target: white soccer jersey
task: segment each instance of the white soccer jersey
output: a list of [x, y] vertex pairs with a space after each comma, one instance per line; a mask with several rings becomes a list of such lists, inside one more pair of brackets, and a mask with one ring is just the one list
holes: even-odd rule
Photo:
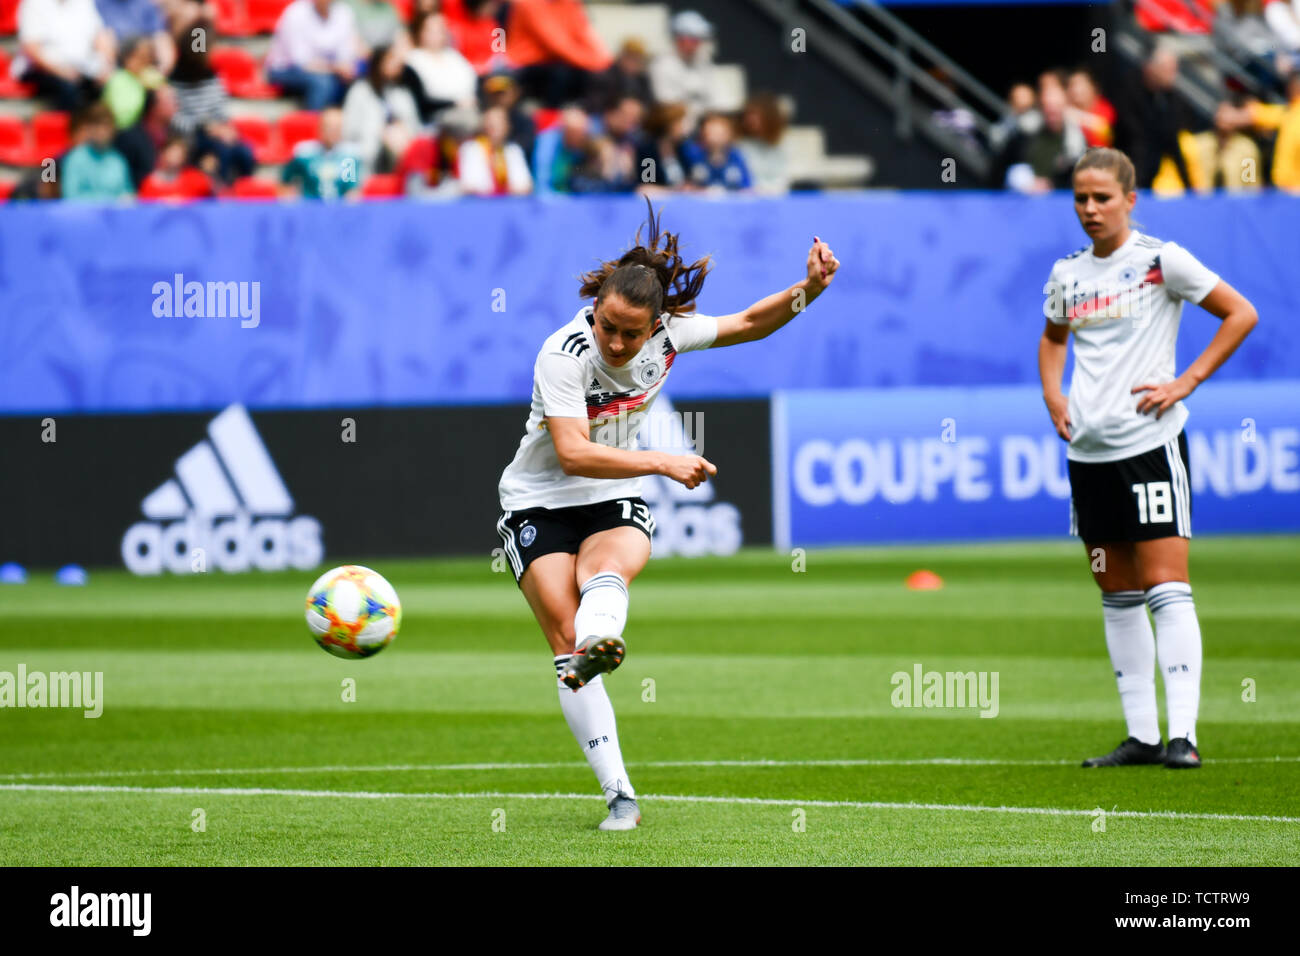
[[603, 362], [593, 332], [593, 307], [586, 306], [571, 321], [546, 339], [535, 362], [533, 395], [529, 418], [515, 457], [502, 474], [498, 490], [503, 511], [518, 511], [533, 507], [562, 508], [636, 496], [641, 494], [641, 478], [613, 479], [565, 475], [544, 420], [547, 416], [587, 418], [592, 441], [626, 450], [635, 449], [637, 432], [666, 379], [677, 353], [709, 348], [717, 338], [717, 318], [696, 314], [673, 316], [664, 313], [635, 357], [617, 369]]
[[1157, 420], [1154, 411], [1142, 415], [1135, 409], [1145, 393], [1130, 392], [1138, 384], [1163, 384], [1177, 378], [1175, 346], [1184, 301], [1201, 302], [1217, 284], [1220, 278], [1175, 242], [1163, 242], [1134, 230], [1122, 246], [1105, 259], [1094, 256], [1091, 245], [1055, 262], [1048, 285], [1045, 312], [1051, 323], [1068, 326], [1074, 334], [1075, 365], [1068, 396], [1072, 436], [1066, 456], [1080, 462], [1118, 461], [1159, 447], [1177, 436], [1189, 415], [1181, 400]]

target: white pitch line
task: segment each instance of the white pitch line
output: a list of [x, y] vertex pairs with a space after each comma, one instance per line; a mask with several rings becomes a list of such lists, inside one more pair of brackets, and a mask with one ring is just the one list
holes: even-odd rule
[[[347, 772], [434, 772], [520, 770], [585, 769], [588, 765], [584, 762], [566, 761], [562, 762], [496, 762], [474, 763], [300, 766], [245, 768], [187, 768], [89, 771], [58, 771], [0, 774], [0, 780], [85, 779], [155, 776], [301, 774]], [[736, 768], [946, 766], [992, 767], [1007, 766], [1077, 766], [1079, 760], [940, 758], [782, 760], [756, 759], [751, 760], [627, 761], [627, 767], [666, 768]], [[1261, 763], [1287, 763], [1300, 761], [1300, 756], [1273, 756], [1266, 757], [1216, 758], [1210, 764]]]
[[[0, 791], [207, 796], [282, 796], [312, 798], [381, 800], [386, 799], [447, 800], [498, 799], [543, 800], [602, 800], [602, 795], [569, 793], [518, 793], [494, 791], [467, 793], [346, 791], [267, 788], [140, 787], [98, 785], [0, 784]], [[917, 810], [1061, 816], [1095, 816], [1095, 810], [1058, 808], [871, 801], [839, 801], [668, 794], [641, 794], [638, 799], [646, 801], [735, 805], [884, 810]], [[1300, 817], [1167, 811], [1113, 811], [1108, 816], [1120, 818], [1283, 823], [1300, 824]]]

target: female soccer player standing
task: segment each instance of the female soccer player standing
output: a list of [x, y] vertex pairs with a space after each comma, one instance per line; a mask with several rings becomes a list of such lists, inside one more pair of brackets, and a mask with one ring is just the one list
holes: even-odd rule
[[[1084, 767], [1163, 763], [1168, 768], [1200, 767], [1196, 733], [1202, 658], [1201, 636], [1188, 575], [1191, 499], [1184, 425], [1189, 413], [1181, 401], [1223, 364], [1258, 321], [1251, 303], [1179, 245], [1144, 235], [1131, 227], [1130, 214], [1136, 202], [1134, 165], [1121, 150], [1094, 147], [1081, 157], [1072, 171], [1075, 211], [1092, 244], [1054, 263], [1047, 289], [1047, 324], [1039, 345], [1039, 366], [1046, 404], [1057, 433], [1070, 443], [1067, 458], [1072, 491], [1071, 532], [1083, 539], [1102, 598], [1105, 633], [1129, 735], [1112, 753], [1084, 761]], [[1195, 302], [1222, 322], [1202, 354], [1180, 375], [1175, 375], [1175, 344], [1184, 300]], [[1167, 697], [1169, 746], [1164, 748], [1159, 731], [1154, 674], [1157, 649]], [[1075, 364], [1068, 400], [1061, 390], [1068, 333], [1073, 332]], [[1155, 618], [1154, 637], [1145, 609]]]
[[631, 249], [582, 277], [580, 296], [593, 302], [545, 340], [536, 361], [531, 411], [517, 452], [498, 485], [503, 513], [496, 524], [514, 574], [553, 652], [563, 715], [597, 777], [610, 811], [600, 830], [629, 830], [640, 822], [639, 809], [621, 757], [613, 709], [600, 675], [619, 666], [625, 653], [623, 634], [628, 608], [628, 585], [649, 560], [654, 521], [640, 494], [640, 476], [662, 474], [692, 489], [717, 472], [715, 466], [700, 456], [634, 450], [638, 428], [661, 389], [678, 353], [759, 340], [782, 328], [828, 287], [839, 265], [828, 246], [815, 238], [807, 259], [807, 277], [735, 314], [711, 317], [692, 311], [710, 266], [708, 257], [687, 265], [677, 252], [678, 236], [664, 233], [662, 250], [658, 223], [651, 209], [648, 241]]

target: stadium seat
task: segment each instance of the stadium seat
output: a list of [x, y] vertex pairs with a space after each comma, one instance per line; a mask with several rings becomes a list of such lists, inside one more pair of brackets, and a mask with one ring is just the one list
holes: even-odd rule
[[260, 200], [275, 199], [278, 194], [275, 182], [251, 176], [237, 179], [227, 194], [230, 198], [244, 200]]
[[537, 133], [557, 125], [560, 118], [561, 110], [552, 108], [537, 108], [533, 114], [533, 119]]
[[11, 195], [18, 184], [13, 180], [0, 180], [0, 202], [8, 201]]
[[250, 25], [244, 0], [216, 0], [216, 13], [215, 24], [218, 34], [237, 37], [248, 36], [254, 32]]
[[278, 123], [279, 137], [285, 156], [291, 155], [298, 143], [316, 138], [319, 128], [319, 115], [312, 111], [294, 111], [281, 116]]
[[404, 193], [402, 178], [396, 174], [373, 174], [362, 185], [362, 196], [367, 199], [400, 197]]
[[32, 133], [33, 163], [39, 163], [48, 158], [57, 158], [67, 151], [70, 145], [69, 132], [69, 114], [65, 112], [46, 111], [36, 114], [31, 121]]
[[241, 139], [250, 146], [258, 163], [275, 165], [284, 162], [288, 157], [288, 152], [283, 146], [279, 137], [269, 121], [262, 117], [254, 115], [234, 116], [231, 121]]
[[0, 47], [0, 98], [28, 98], [35, 94], [35, 87], [30, 84], [20, 82], [12, 77], [10, 72], [12, 60], [11, 56], [4, 48]]
[[291, 0], [246, 0], [248, 21], [251, 31], [255, 33], [268, 33], [273, 32], [277, 22]]
[[[414, 9], [414, 0], [392, 0], [392, 4], [395, 8], [401, 21], [404, 23], [410, 24], [412, 20]], [[444, 15], [448, 12], [444, 6]]]
[[279, 96], [278, 88], [265, 81], [258, 61], [247, 51], [241, 48], [228, 46], [212, 49], [210, 56], [211, 65], [220, 76], [230, 96], [254, 99], [273, 99]]
[[17, 33], [17, 13], [20, 0], [0, 0], [0, 35], [11, 35]]
[[21, 118], [6, 114], [0, 114], [0, 163], [15, 165], [28, 165], [30, 154], [28, 131]]

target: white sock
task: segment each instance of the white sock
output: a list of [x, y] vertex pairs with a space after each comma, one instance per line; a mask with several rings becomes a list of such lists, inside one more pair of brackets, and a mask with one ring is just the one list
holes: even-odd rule
[[1158, 744], [1160, 740], [1154, 673], [1156, 650], [1155, 640], [1146, 611], [1144, 593], [1139, 590], [1113, 592], [1103, 592], [1102, 599], [1106, 641], [1116, 678], [1129, 736], [1148, 744]]
[[1164, 582], [1146, 591], [1146, 600], [1155, 622], [1160, 665], [1163, 674], [1168, 717], [1169, 740], [1187, 736], [1195, 747], [1202, 661], [1202, 640], [1191, 587], [1185, 582]]
[[575, 642], [580, 644], [589, 637], [606, 637], [621, 636], [627, 620], [629, 600], [627, 585], [617, 572], [603, 571], [589, 578], [580, 588], [581, 597], [579, 607], [575, 616]]
[[558, 677], [571, 655], [555, 656], [560, 703], [567, 723], [597, 778], [608, 805], [620, 792], [634, 798], [635, 792], [628, 778], [621, 754], [613, 709], [603, 682], [603, 675], [598, 675], [575, 693], [560, 681]]

